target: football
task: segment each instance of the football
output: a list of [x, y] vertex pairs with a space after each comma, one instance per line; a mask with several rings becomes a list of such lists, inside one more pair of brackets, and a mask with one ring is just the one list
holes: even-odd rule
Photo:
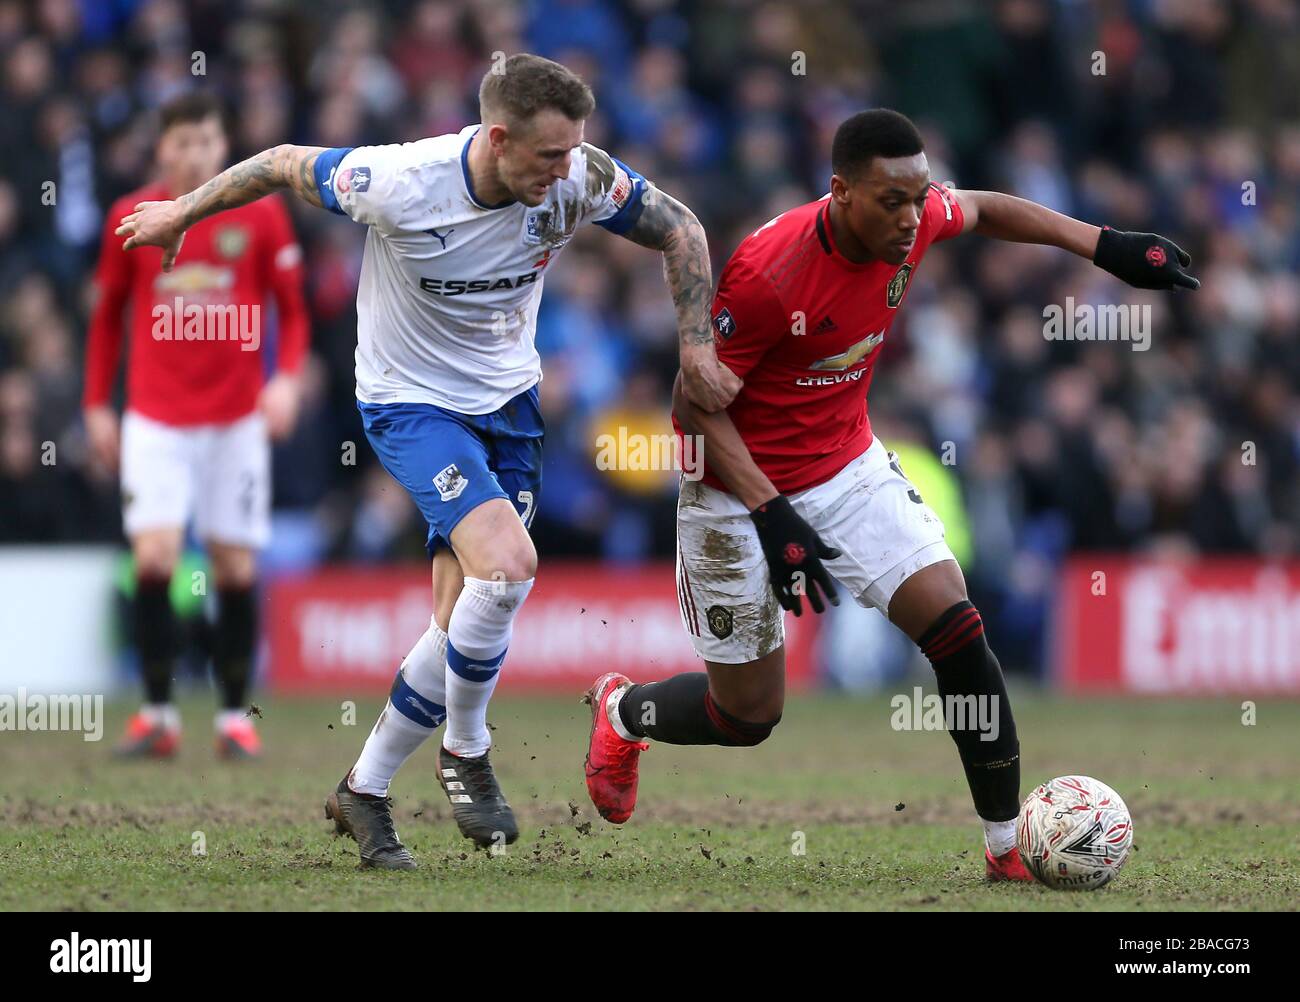
[[1133, 825], [1130, 813], [1121, 797], [1106, 784], [1087, 776], [1063, 776], [1040, 785], [1024, 801], [1017, 819], [1017, 844], [1024, 864], [1038, 881], [1052, 888], [1070, 890], [1094, 890], [1109, 883], [1126, 861], [1133, 843]]

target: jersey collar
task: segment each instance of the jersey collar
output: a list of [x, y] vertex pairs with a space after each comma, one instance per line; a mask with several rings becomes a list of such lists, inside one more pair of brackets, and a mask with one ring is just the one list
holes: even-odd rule
[[473, 139], [481, 129], [481, 126], [474, 130], [466, 141], [462, 149], [461, 158], [462, 174], [467, 194], [473, 204], [480, 209], [493, 210], [504, 208], [514, 204], [516, 200], [509, 199], [494, 205], [485, 204], [478, 199], [473, 188], [468, 162], [469, 149]]
[[851, 261], [844, 256], [835, 245], [832, 228], [829, 220], [830, 201], [828, 197], [825, 207], [818, 212], [816, 219], [816, 232], [824, 253], [835, 261], [840, 266], [851, 271], [861, 271], [868, 270], [882, 262], [875, 260], [860, 263]]

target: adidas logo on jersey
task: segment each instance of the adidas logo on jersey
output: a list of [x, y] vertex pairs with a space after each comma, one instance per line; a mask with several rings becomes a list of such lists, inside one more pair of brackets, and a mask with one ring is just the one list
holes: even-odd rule
[[829, 333], [838, 330], [838, 326], [828, 314], [818, 325], [813, 331], [814, 335]]

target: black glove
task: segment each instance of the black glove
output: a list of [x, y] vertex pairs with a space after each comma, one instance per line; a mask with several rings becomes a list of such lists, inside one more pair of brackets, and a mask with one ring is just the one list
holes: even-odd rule
[[803, 613], [800, 595], [805, 592], [814, 611], [821, 614], [825, 608], [818, 590], [818, 585], [832, 604], [838, 606], [838, 599], [831, 577], [820, 560], [839, 558], [840, 551], [823, 543], [814, 530], [795, 511], [786, 496], [778, 495], [751, 513], [768, 566], [770, 581], [781, 606], [799, 616]]
[[1196, 290], [1201, 282], [1181, 269], [1190, 265], [1191, 257], [1173, 242], [1157, 234], [1114, 230], [1108, 226], [1102, 228], [1093, 260], [1096, 265], [1136, 288], [1162, 290], [1170, 290], [1180, 287]]

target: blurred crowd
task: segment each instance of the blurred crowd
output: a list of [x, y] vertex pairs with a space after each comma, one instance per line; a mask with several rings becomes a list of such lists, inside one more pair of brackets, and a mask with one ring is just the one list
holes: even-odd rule
[[[1165, 233], [1191, 252], [1203, 288], [1195, 294], [1140, 294], [1066, 252], [967, 238], [934, 248], [914, 279], [872, 388], [871, 414], [880, 433], [932, 449], [956, 478], [972, 549], [967, 569], [978, 604], [1034, 639], [1053, 567], [1075, 550], [1296, 554], [1300, 496], [1300, 6], [1288, 0], [913, 0], [907, 4], [844, 0], [530, 0], [414, 0], [364, 4], [322, 0], [0, 0], [0, 542], [113, 540], [121, 537], [115, 482], [88, 466], [80, 422], [81, 359], [96, 243], [106, 206], [150, 177], [158, 104], [193, 87], [214, 90], [228, 102], [235, 159], [285, 141], [332, 147], [403, 141], [457, 130], [477, 119], [476, 88], [494, 52], [533, 51], [564, 62], [592, 83], [599, 104], [586, 135], [690, 205], [709, 232], [717, 272], [744, 235], [779, 212], [826, 192], [830, 138], [841, 119], [864, 106], [894, 106], [923, 126], [935, 180], [1016, 193], [1089, 221]], [[575, 239], [548, 278], [538, 326], [548, 438], [543, 497], [534, 530], [540, 553], [636, 560], [673, 552], [674, 476], [608, 472], [592, 461], [601, 431], [665, 432], [676, 353], [674, 316], [657, 255], [593, 228]], [[419, 554], [424, 531], [414, 507], [372, 459], [353, 405], [354, 296], [364, 232], [348, 220], [294, 205], [305, 252], [314, 332], [304, 414], [295, 438], [276, 449], [276, 537], [266, 560], [278, 567]], [[1151, 305], [1150, 343], [1048, 341], [1043, 308], [1075, 303]], [[356, 465], [339, 459], [356, 442]]]

